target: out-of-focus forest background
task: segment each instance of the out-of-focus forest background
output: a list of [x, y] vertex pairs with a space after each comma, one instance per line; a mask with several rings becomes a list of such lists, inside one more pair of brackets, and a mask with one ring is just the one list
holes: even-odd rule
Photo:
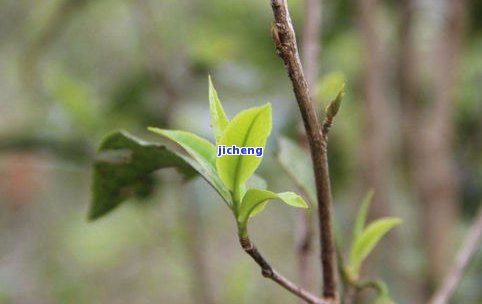
[[[159, 171], [153, 195], [144, 192], [101, 220], [89, 224], [85, 219], [90, 197], [91, 165], [97, 144], [108, 132], [121, 128], [148, 139], [158, 140], [146, 131], [146, 126], [185, 129], [212, 139], [209, 121], [207, 74], [211, 75], [229, 117], [247, 107], [272, 102], [274, 127], [259, 174], [267, 180], [271, 190], [298, 190], [275, 159], [281, 135], [299, 141], [300, 116], [281, 60], [277, 57], [270, 35], [272, 16], [270, 1], [181, 0], [177, 1], [2, 0], [0, 9], [0, 304], [101, 303], [231, 303], [294, 303], [298, 300], [259, 274], [259, 269], [239, 247], [231, 213], [201, 178], [185, 185], [175, 171]], [[372, 187], [376, 192], [371, 218], [387, 215], [401, 217], [405, 222], [384, 239], [365, 268], [366, 278], [378, 276], [385, 280], [398, 303], [424, 303], [445, 274], [482, 200], [482, 2], [477, 0], [343, 1], [323, 0], [318, 38], [311, 42], [304, 39], [307, 13], [304, 0], [289, 1], [303, 56], [311, 44], [320, 47], [318, 65], [303, 57], [319, 112], [327, 105], [340, 78], [346, 79], [346, 97], [331, 134], [329, 152], [336, 220], [343, 249], [347, 252], [354, 215], [364, 194]], [[297, 282], [296, 247], [299, 242], [301, 211], [272, 202], [265, 213], [252, 221], [251, 233], [259, 248], [275, 267]], [[482, 254], [480, 249], [456, 291], [453, 303], [482, 303]], [[312, 260], [313, 290], [319, 291], [318, 244], [315, 240]]]

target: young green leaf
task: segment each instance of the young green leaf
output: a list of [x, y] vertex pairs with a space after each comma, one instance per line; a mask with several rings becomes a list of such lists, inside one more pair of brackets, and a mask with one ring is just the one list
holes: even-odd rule
[[[271, 130], [272, 121], [270, 104], [266, 104], [265, 106], [252, 108], [241, 112], [229, 123], [218, 143], [220, 145], [230, 146], [235, 145], [238, 147], [260, 147], [265, 148], [266, 142]], [[261, 162], [262, 157], [258, 157], [254, 155], [225, 155], [217, 158], [216, 163], [217, 170], [220, 177], [226, 186], [231, 190], [240, 189], [249, 178], [255, 171]]]
[[362, 203], [358, 212], [355, 223], [353, 233], [353, 240], [356, 240], [362, 232], [364, 228], [369, 208], [370, 205], [373, 198], [374, 192], [375, 191], [371, 190], [366, 193], [366, 194], [362, 201]]
[[218, 96], [216, 89], [215, 89], [210, 76], [209, 77], [209, 93], [210, 109], [211, 123], [214, 131], [215, 138], [217, 143], [218, 142], [224, 130], [227, 126], [229, 122]]
[[264, 209], [266, 202], [270, 199], [274, 199], [279, 198], [277, 194], [268, 190], [258, 189], [254, 188], [248, 190], [244, 195], [239, 209], [238, 220], [240, 222], [245, 223], [250, 216], [253, 216], [260, 212]]
[[228, 204], [231, 208], [232, 204], [232, 200], [228, 189], [224, 185], [217, 174], [215, 168], [216, 150], [215, 146], [208, 141], [192, 133], [184, 131], [159, 129], [160, 128], [149, 127], [148, 130], [164, 137], [178, 144], [179, 145], [198, 162], [202, 170], [201, 175], [209, 182]]
[[253, 188], [248, 190], [244, 196], [241, 204], [239, 210], [238, 218], [238, 222], [245, 226], [249, 217], [252, 217], [263, 211], [269, 199], [279, 199], [289, 205], [296, 207], [303, 208], [307, 208], [308, 206], [304, 200], [300, 196], [295, 193], [291, 192], [276, 193], [266, 190]]
[[342, 100], [343, 100], [345, 93], [344, 84], [343, 84], [334, 100], [330, 102], [330, 103], [325, 110], [327, 116], [332, 118], [336, 116], [340, 108]]
[[159, 169], [169, 167], [175, 167], [187, 177], [193, 177], [198, 169], [190, 165], [188, 161], [188, 157], [171, 150], [162, 145], [143, 141], [123, 131], [117, 131], [103, 139], [93, 165], [93, 174], [92, 185], [93, 197], [88, 216], [89, 220], [94, 220], [108, 213], [118, 206], [126, 199], [136, 193], [143, 185], [138, 183], [141, 180], [148, 179], [151, 173]]
[[391, 229], [397, 225], [401, 224], [401, 219], [397, 218], [390, 218], [386, 217], [378, 220], [370, 224], [362, 233], [359, 237], [355, 239], [352, 249], [350, 257], [350, 267], [354, 274], [358, 276], [360, 269], [362, 263], [371, 252], [383, 236]]
[[277, 159], [282, 167], [293, 181], [297, 187], [305, 193], [310, 202], [316, 202], [316, 195], [314, 178], [311, 166], [309, 154], [301, 149], [300, 146], [291, 140], [285, 137], [281, 137], [279, 140], [279, 151], [277, 154]]

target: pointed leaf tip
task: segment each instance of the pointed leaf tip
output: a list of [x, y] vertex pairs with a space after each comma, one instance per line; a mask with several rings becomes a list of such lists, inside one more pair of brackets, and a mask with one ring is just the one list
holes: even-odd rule
[[357, 215], [354, 227], [353, 234], [353, 241], [355, 241], [363, 231], [365, 224], [370, 204], [371, 204], [373, 198], [374, 192], [373, 190], [369, 190], [365, 195], [363, 199]]
[[229, 120], [226, 115], [222, 106], [221, 102], [219, 98], [216, 90], [212, 82], [211, 76], [209, 74], [208, 78], [209, 86], [209, 98], [210, 112], [211, 124], [214, 131], [216, 142], [218, 142], [228, 124], [229, 124]]
[[363, 262], [366, 258], [373, 250], [375, 246], [379, 243], [380, 239], [394, 227], [400, 224], [402, 220], [398, 218], [388, 217], [377, 220], [369, 225], [362, 233], [360, 236], [355, 239], [351, 252], [350, 257], [350, 266], [355, 275], [358, 276], [361, 266]]
[[343, 83], [337, 95], [333, 101], [329, 104], [325, 111], [328, 116], [331, 117], [335, 117], [337, 114], [341, 106], [341, 104], [345, 94], [345, 83]]

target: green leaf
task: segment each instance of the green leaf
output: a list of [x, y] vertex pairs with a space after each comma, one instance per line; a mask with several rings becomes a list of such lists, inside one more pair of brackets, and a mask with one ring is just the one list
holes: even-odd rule
[[[272, 121], [270, 104], [266, 104], [265, 106], [252, 108], [241, 112], [229, 123], [218, 143], [220, 145], [224, 145], [228, 147], [235, 145], [238, 147], [260, 147], [265, 148], [267, 139], [271, 131]], [[257, 157], [254, 155], [227, 155], [217, 158], [216, 165], [218, 173], [227, 188], [234, 191], [236, 196], [236, 189], [240, 189], [249, 178], [255, 171], [261, 162], [262, 157]]]
[[357, 277], [362, 263], [371, 252], [383, 236], [391, 229], [402, 222], [400, 218], [390, 218], [386, 217], [388, 218], [383, 218], [371, 223], [355, 241], [351, 252], [350, 259], [350, 268]]
[[366, 193], [366, 194], [362, 201], [362, 203], [357, 215], [354, 227], [353, 234], [353, 241], [355, 241], [363, 231], [365, 224], [369, 208], [373, 198], [374, 192], [375, 191], [371, 190]]
[[301, 147], [291, 140], [285, 137], [281, 137], [279, 140], [279, 151], [277, 155], [277, 160], [285, 171], [294, 182], [297, 187], [306, 194], [309, 201], [312, 202], [316, 202], [316, 196], [315, 185], [310, 155], [305, 151], [301, 149]]
[[216, 89], [215, 89], [210, 76], [209, 77], [209, 93], [210, 109], [211, 123], [214, 130], [215, 137], [217, 143], [218, 142], [229, 122], [218, 96]]
[[269, 199], [274, 199], [279, 198], [277, 194], [268, 190], [258, 189], [254, 188], [248, 190], [244, 195], [242, 201], [240, 205], [238, 217], [238, 222], [245, 223], [249, 217], [255, 215], [263, 210], [266, 204]]
[[198, 162], [201, 175], [208, 181], [227, 203], [231, 208], [232, 204], [232, 199], [228, 189], [226, 188], [216, 172], [215, 166], [216, 154], [216, 147], [208, 141], [192, 133], [184, 131], [160, 129], [159, 128], [149, 127], [148, 130], [164, 137], [180, 145], [192, 158]]
[[145, 142], [123, 131], [118, 131], [109, 135], [102, 141], [93, 165], [93, 197], [88, 216], [90, 220], [96, 219], [106, 214], [118, 206], [127, 198], [142, 190], [142, 185], [138, 182], [149, 178], [150, 174], [159, 169], [169, 167], [175, 167], [186, 176], [190, 177], [194, 176], [196, 172], [193, 167], [189, 163], [187, 157], [170, 150], [163, 145]]
[[308, 206], [304, 200], [300, 196], [295, 193], [291, 192], [275, 193], [268, 190], [258, 189], [253, 188], [248, 190], [244, 196], [240, 205], [238, 217], [238, 221], [241, 225], [245, 226], [249, 217], [253, 217], [263, 211], [269, 199], [279, 199], [289, 205], [296, 207], [303, 208], [307, 208]]

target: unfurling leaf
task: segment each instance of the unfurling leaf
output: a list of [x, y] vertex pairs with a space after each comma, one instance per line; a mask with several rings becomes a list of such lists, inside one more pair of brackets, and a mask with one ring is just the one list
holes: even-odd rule
[[382, 218], [372, 223], [363, 231], [359, 237], [355, 239], [351, 252], [350, 259], [350, 268], [354, 275], [358, 276], [360, 269], [361, 265], [366, 258], [371, 252], [383, 236], [391, 229], [395, 226], [401, 223], [401, 219], [395, 218]]
[[[230, 146], [235, 145], [238, 147], [260, 147], [265, 148], [266, 142], [271, 130], [272, 121], [270, 104], [266, 104], [265, 106], [252, 108], [241, 112], [233, 118], [224, 131], [218, 143], [220, 145]], [[241, 189], [245, 183], [255, 171], [263, 158], [252, 155], [225, 155], [216, 159], [216, 166], [219, 176], [229, 190]], [[240, 197], [235, 198], [240, 200]]]
[[289, 205], [295, 207], [304, 208], [308, 208], [308, 206], [302, 197], [293, 192], [275, 193], [267, 190], [259, 189], [249, 189], [244, 196], [240, 205], [238, 213], [237, 218], [242, 230], [246, 229], [247, 222], [249, 218], [254, 216], [258, 214], [263, 211], [266, 206], [267, 202], [271, 199], [279, 199]]
[[374, 192], [375, 191], [371, 190], [366, 193], [366, 194], [362, 201], [362, 203], [358, 212], [355, 223], [353, 233], [353, 241], [357, 239], [364, 229], [367, 216], [369, 207], [373, 198]]
[[327, 116], [332, 118], [336, 116], [338, 112], [341, 105], [341, 103], [345, 94], [344, 87], [345, 85], [343, 84], [334, 100], [329, 104], [325, 111], [327, 115]]
[[214, 188], [228, 204], [231, 208], [232, 204], [231, 196], [228, 190], [223, 184], [216, 172], [215, 165], [216, 153], [216, 149], [214, 145], [205, 139], [198, 136], [190, 132], [173, 130], [168, 130], [151, 127], [149, 127], [148, 130], [164, 137], [178, 144], [196, 161], [201, 172], [199, 172]]
[[197, 168], [193, 167], [189, 162], [189, 158], [169, 149], [162, 145], [143, 141], [123, 131], [117, 131], [104, 138], [99, 149], [93, 165], [93, 178], [92, 185], [93, 197], [88, 216], [90, 220], [96, 219], [108, 213], [122, 203], [127, 198], [134, 195], [140, 191], [139, 181], [147, 178], [155, 171], [162, 168], [175, 167], [186, 176], [190, 177], [195, 175]]
[[209, 77], [209, 92], [210, 112], [212, 128], [213, 128], [216, 142], [218, 142], [229, 122], [218, 96], [216, 89], [215, 89], [210, 76]]

